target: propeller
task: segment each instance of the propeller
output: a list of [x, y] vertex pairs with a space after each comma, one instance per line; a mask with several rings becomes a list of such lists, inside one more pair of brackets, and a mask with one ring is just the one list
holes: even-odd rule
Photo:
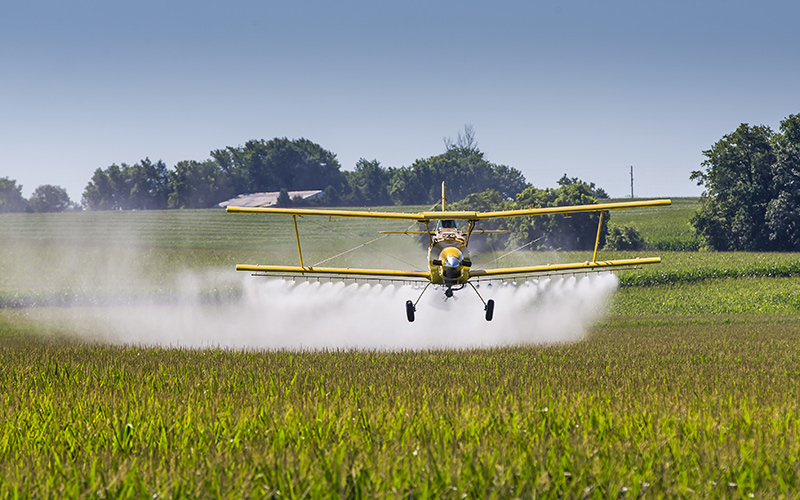
[[458, 297], [455, 296], [451, 287], [448, 287], [445, 291], [443, 300], [446, 302], [447, 300], [452, 298], [454, 302], [458, 300]]

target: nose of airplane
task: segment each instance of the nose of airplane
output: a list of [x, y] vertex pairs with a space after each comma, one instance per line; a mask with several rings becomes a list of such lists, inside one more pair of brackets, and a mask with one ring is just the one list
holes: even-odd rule
[[445, 267], [454, 268], [458, 267], [460, 265], [460, 261], [458, 257], [457, 256], [453, 256], [451, 255], [446, 258], [443, 262], [443, 266]]

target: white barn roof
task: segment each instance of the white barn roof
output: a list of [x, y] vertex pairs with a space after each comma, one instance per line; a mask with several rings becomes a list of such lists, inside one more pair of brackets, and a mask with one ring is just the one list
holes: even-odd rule
[[[214, 206], [220, 208], [225, 208], [229, 206], [246, 207], [268, 207], [276, 204], [279, 196], [280, 192], [264, 192], [260, 193], [250, 193], [242, 194], [220, 203]], [[288, 191], [289, 199], [299, 198], [304, 200], [316, 197], [322, 194], [322, 190], [308, 190], [304, 191]]]

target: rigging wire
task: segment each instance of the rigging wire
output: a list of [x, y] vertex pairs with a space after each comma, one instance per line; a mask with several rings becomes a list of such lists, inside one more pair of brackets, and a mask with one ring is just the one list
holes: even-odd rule
[[345, 251], [318, 262], [311, 267], [316, 267], [324, 263], [347, 254], [375, 242], [388, 236], [389, 235], [383, 235], [364, 243]]
[[[307, 217], [299, 216], [300, 218], [305, 220], [330, 233], [334, 233], [356, 241], [360, 241], [360, 238], [350, 233], [342, 231], [337, 231], [320, 223], [315, 221], [312, 217]], [[332, 257], [326, 258], [310, 267], [314, 267], [351, 252], [359, 248], [365, 247], [390, 235], [385, 234], [365, 243], [362, 243], [346, 251]], [[396, 256], [389, 253], [373, 247], [370, 247], [371, 250], [380, 253], [414, 268], [416, 270], [422, 270], [419, 266], [408, 262]], [[406, 230], [411, 229], [417, 222], [413, 222]]]
[[488, 265], [494, 264], [496, 262], [501, 259], [527, 247], [543, 239], [546, 236], [542, 236], [521, 246], [517, 248], [498, 257], [487, 264]]
[[[370, 241], [363, 243], [341, 253], [318, 262], [311, 267], [315, 267], [341, 256], [349, 253], [353, 251], [371, 244], [391, 235], [385, 234]], [[360, 237], [357, 237], [353, 234], [345, 232], [339, 232], [327, 227], [311, 218], [308, 218], [307, 220], [328, 232], [341, 235], [353, 240], [360, 241]], [[371, 247], [370, 249], [387, 256], [414, 268], [416, 270], [423, 270], [420, 266], [408, 262], [396, 256], [384, 251]], [[418, 222], [412, 222], [406, 229], [407, 232]], [[433, 211], [439, 204], [437, 203], [432, 206], [428, 211]]]

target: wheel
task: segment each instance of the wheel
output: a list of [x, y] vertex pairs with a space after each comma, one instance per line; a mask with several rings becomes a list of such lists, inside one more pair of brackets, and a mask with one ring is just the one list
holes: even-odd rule
[[486, 304], [485, 310], [486, 312], [485, 317], [486, 321], [491, 321], [493, 317], [494, 304], [494, 300], [493, 299], [489, 299]]
[[407, 318], [409, 322], [413, 322], [415, 318], [415, 308], [413, 303], [410, 299], [406, 303], [406, 310]]

